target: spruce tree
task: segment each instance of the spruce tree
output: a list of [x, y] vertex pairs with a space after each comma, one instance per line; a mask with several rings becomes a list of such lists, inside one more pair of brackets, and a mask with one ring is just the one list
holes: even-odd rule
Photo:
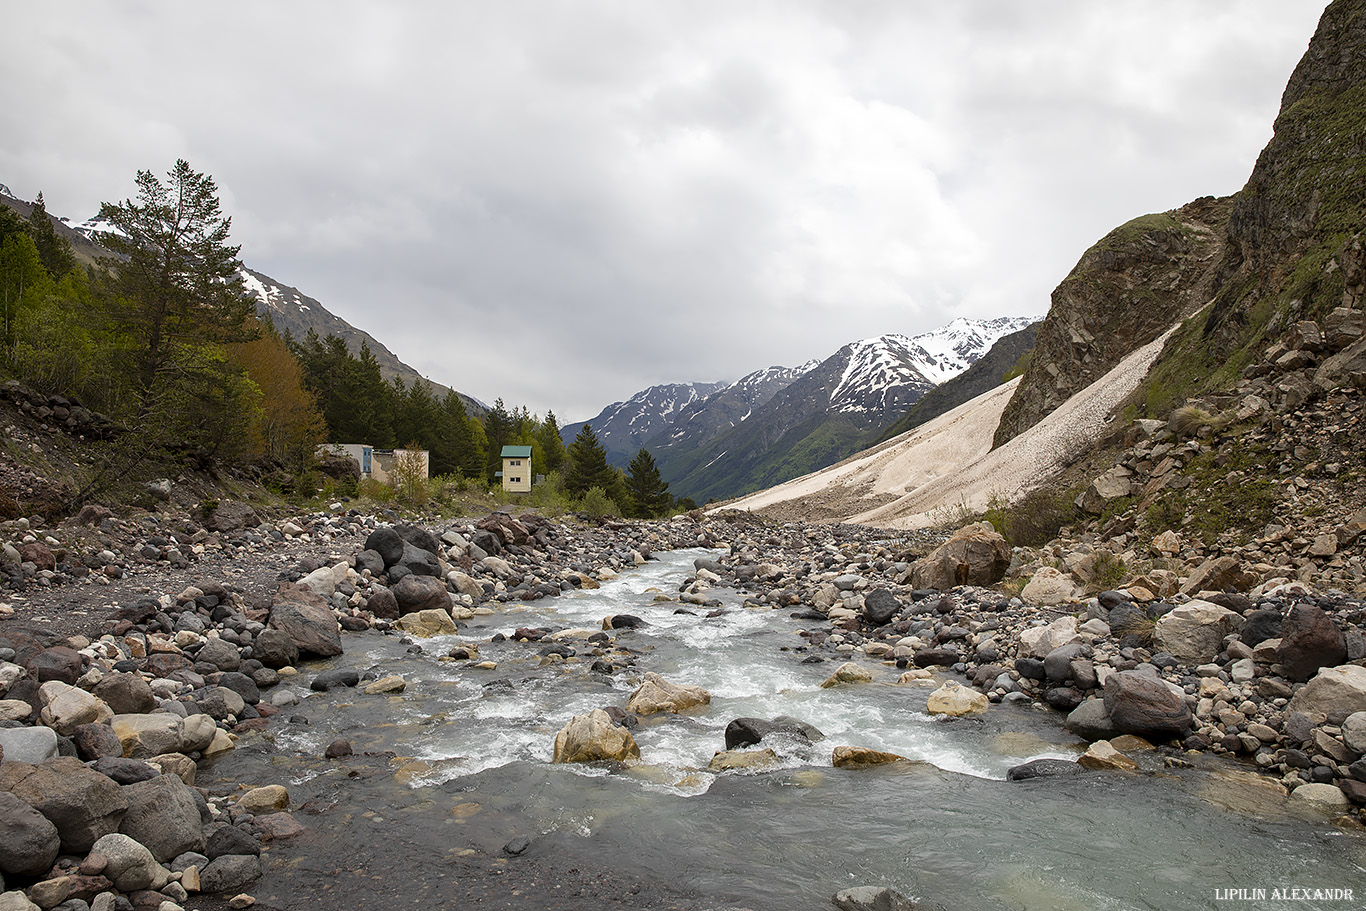
[[663, 481], [655, 462], [649, 451], [642, 447], [629, 464], [627, 471], [626, 487], [632, 501], [633, 509], [631, 514], [641, 518], [650, 518], [658, 516], [665, 512], [671, 504], [672, 498], [668, 491], [668, 484]]
[[43, 265], [54, 280], [59, 279], [75, 267], [75, 261], [70, 242], [64, 237], [57, 234], [51, 217], [47, 212], [42, 192], [40, 190], [29, 214], [30, 230]]
[[591, 488], [596, 487], [610, 494], [616, 478], [616, 472], [608, 463], [605, 451], [589, 424], [585, 424], [568, 448], [569, 467], [564, 480], [565, 490], [575, 496], [581, 496]]
[[544, 473], [561, 471], [567, 457], [566, 449], [554, 411], [548, 411], [545, 420], [538, 426], [535, 436], [535, 444], [534, 457], [538, 459]]

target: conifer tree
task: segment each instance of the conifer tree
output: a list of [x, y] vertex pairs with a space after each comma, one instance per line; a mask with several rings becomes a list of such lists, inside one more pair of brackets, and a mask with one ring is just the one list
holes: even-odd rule
[[51, 217], [47, 212], [41, 190], [32, 206], [29, 217], [30, 231], [44, 267], [55, 281], [75, 268], [75, 261], [70, 242], [64, 237], [57, 234]]
[[581, 496], [591, 488], [596, 487], [611, 495], [617, 479], [617, 473], [608, 463], [605, 451], [589, 424], [585, 424], [568, 448], [569, 467], [564, 482], [566, 491], [575, 496]]
[[542, 473], [548, 474], [562, 470], [567, 457], [566, 450], [554, 411], [548, 411], [545, 420], [541, 422], [536, 431], [533, 455], [538, 460]]
[[632, 502], [632, 515], [642, 518], [650, 518], [658, 516], [665, 512], [671, 504], [672, 498], [668, 492], [668, 484], [663, 481], [652, 455], [643, 447], [629, 464], [625, 483]]

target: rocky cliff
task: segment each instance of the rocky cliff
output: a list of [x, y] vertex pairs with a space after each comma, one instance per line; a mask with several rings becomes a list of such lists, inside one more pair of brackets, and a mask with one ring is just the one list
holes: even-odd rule
[[1222, 261], [1231, 200], [1204, 197], [1172, 212], [1142, 216], [1116, 228], [1088, 250], [1052, 295], [1050, 312], [1040, 326], [1031, 364], [1002, 417], [993, 445], [998, 447], [1031, 427], [1074, 394], [1106, 374], [1128, 353], [1154, 340], [1178, 320], [1195, 312], [1207, 301], [1216, 266]]

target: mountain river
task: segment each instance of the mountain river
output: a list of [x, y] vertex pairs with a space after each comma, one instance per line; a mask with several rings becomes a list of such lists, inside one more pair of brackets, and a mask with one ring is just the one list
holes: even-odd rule
[[[933, 720], [923, 709], [931, 686], [896, 685], [897, 669], [868, 660], [874, 683], [820, 688], [839, 661], [810, 662], [788, 611], [744, 608], [740, 594], [717, 588], [722, 612], [657, 600], [689, 577], [700, 550], [672, 552], [597, 589], [524, 604], [510, 603], [464, 624], [457, 635], [406, 643], [394, 634], [344, 634], [345, 655], [307, 667], [287, 684], [301, 700], [201, 773], [200, 783], [285, 784], [308, 835], [272, 847], [270, 873], [256, 893], [301, 908], [308, 893], [406, 895], [400, 882], [435, 881], [402, 905], [445, 906], [468, 858], [510, 869], [524, 859], [577, 858], [689, 896], [689, 908], [829, 909], [834, 892], [858, 885], [886, 886], [949, 909], [1347, 909], [1366, 905], [1366, 836], [1270, 807], [1241, 767], [1207, 760], [1191, 768], [1165, 768], [1156, 753], [1145, 756], [1143, 773], [1106, 772], [1018, 782], [1005, 781], [1006, 769], [1037, 757], [1074, 757], [1083, 745], [1061, 728], [1059, 715], [1025, 706], [996, 705], [980, 720]], [[627, 769], [551, 764], [554, 736], [572, 715], [625, 702], [643, 670], [709, 690], [711, 705], [676, 715], [644, 718], [634, 730], [643, 764]], [[612, 676], [590, 673], [591, 656], [542, 665], [539, 644], [488, 641], [519, 627], [598, 630], [605, 615], [639, 615], [646, 627], [612, 633], [637, 664]], [[800, 718], [826, 735], [814, 744], [770, 736], [780, 762], [763, 772], [706, 772], [729, 721], [740, 716]], [[403, 676], [408, 686], [400, 696], [366, 695], [357, 688], [311, 694], [306, 685], [317, 671], [339, 665]], [[831, 748], [842, 743], [894, 752], [917, 761], [854, 771], [831, 767]], [[438, 658], [471, 642], [495, 670]], [[346, 760], [323, 760], [325, 746], [344, 736], [358, 754]], [[585, 657], [593, 643], [565, 640]]]

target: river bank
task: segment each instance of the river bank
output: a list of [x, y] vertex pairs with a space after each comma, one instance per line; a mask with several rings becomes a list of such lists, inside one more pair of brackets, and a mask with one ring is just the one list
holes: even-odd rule
[[[1036, 753], [1056, 763], [1033, 771], [1075, 767], [1059, 760], [1088, 748], [1090, 766], [1145, 769], [1140, 790], [1191, 765], [1215, 763], [1232, 796], [1215, 799], [1263, 817], [1292, 819], [1298, 806], [1327, 832], [1330, 818], [1351, 826], [1355, 728], [1341, 708], [1287, 711], [1310, 685], [1282, 677], [1286, 668], [1268, 652], [1240, 657], [1238, 630], [1267, 621], [1278, 597], [1287, 622], [1303, 600], [1293, 593], [1263, 593], [1239, 621], [1202, 607], [1177, 613], [1202, 598], [1177, 598], [1143, 630], [1115, 635], [1109, 624], [1136, 603], [1115, 594], [1046, 608], [978, 584], [935, 588], [916, 583], [937, 540], [847, 526], [755, 524], [743, 517], [618, 524], [602, 529], [499, 514], [437, 528], [393, 528], [372, 518], [336, 512], [196, 542], [248, 560], [227, 561], [252, 579], [150, 592], [109, 615], [86, 642], [37, 638], [14, 647], [11, 664], [32, 671], [35, 656], [76, 645], [76, 680], [62, 685], [99, 699], [99, 687], [132, 674], [148, 682], [158, 715], [208, 716], [222, 736], [217, 750], [178, 742], [200, 778], [201, 835], [230, 827], [256, 841], [268, 875], [241, 884], [265, 905], [304, 907], [304, 895], [387, 894], [494, 907], [545, 907], [550, 896], [619, 907], [714, 907], [717, 894], [733, 907], [810, 899], [810, 885], [788, 892], [736, 887], [745, 867], [720, 877], [681, 875], [664, 861], [677, 848], [663, 835], [637, 833], [623, 821], [582, 834], [554, 829], [550, 835], [527, 793], [546, 792], [570, 816], [576, 800], [590, 813], [593, 793], [651, 812], [689, 817], [734, 801], [769, 819], [773, 786], [808, 793], [812, 767], [831, 768], [831, 746], [853, 746], [916, 760], [854, 778], [848, 800], [865, 801], [888, 786], [942, 806], [944, 790], [978, 792]], [[783, 662], [763, 686], [816, 703], [825, 693], [858, 691], [858, 682], [821, 687], [846, 662], [870, 675], [867, 691], [822, 718], [853, 717], [857, 728], [823, 721], [849, 744], [763, 740], [778, 766], [762, 775], [719, 773], [707, 767], [711, 752], [725, 752], [727, 713], [779, 707], [772, 697], [743, 702], [753, 681], [719, 689], [706, 720], [685, 711], [683, 730], [620, 711], [618, 719], [645, 740], [644, 762], [633, 771], [585, 777], [548, 764], [551, 741], [569, 713], [623, 705], [645, 671], [706, 686], [726, 673], [689, 666], [670, 641], [649, 638], [677, 626], [684, 638], [703, 635], [703, 654], [750, 639], [763, 644], [741, 663], [758, 668], [764, 654]], [[502, 761], [467, 761], [503, 750], [489, 739], [421, 759], [411, 743], [387, 734], [407, 727], [428, 736], [452, 712], [439, 703], [479, 674], [478, 697], [505, 686], [511, 699], [496, 711], [510, 715], [537, 685], [553, 706]], [[927, 752], [917, 745], [955, 731], [1031, 737], [1035, 748], [987, 762], [986, 769]], [[910, 724], [951, 679], [974, 681], [981, 700], [969, 699], [958, 723]], [[1, 639], [97, 584], [49, 586], [0, 625]], [[10, 684], [8, 699], [32, 710], [7, 731], [54, 716], [42, 670]], [[611, 587], [646, 570], [654, 553], [699, 548], [650, 594]], [[325, 760], [320, 730], [356, 730], [351, 755]], [[379, 825], [360, 865], [342, 862], [350, 849], [340, 833]], [[1339, 632], [1356, 633], [1357, 604], [1320, 597]], [[289, 793], [283, 806], [254, 807], [243, 786], [281, 784]], [[114, 717], [74, 725], [53, 740], [98, 767], [74, 727], [92, 723], [117, 728]], [[431, 815], [432, 792], [479, 793]], [[1176, 658], [1182, 640], [1217, 649], [1206, 659]], [[611, 620], [653, 611], [650, 633]], [[451, 826], [475, 833], [455, 851], [433, 847], [448, 842]], [[1073, 735], [1058, 730], [1057, 716], [1037, 706], [1070, 709]], [[697, 865], [727, 865], [689, 841]], [[137, 738], [116, 735], [126, 760], [138, 753]], [[848, 881], [829, 870], [823, 901]], [[620, 783], [646, 777], [654, 787], [619, 793]], [[1215, 759], [1215, 754], [1244, 753], [1241, 770]], [[213, 904], [172, 888], [162, 899]], [[1155, 749], [1121, 729], [1142, 724]], [[416, 712], [423, 720], [395, 723], [384, 714]], [[325, 794], [327, 778], [340, 773], [348, 784]], [[632, 846], [663, 839], [653, 856]], [[610, 603], [592, 600], [604, 585], [614, 592]]]

